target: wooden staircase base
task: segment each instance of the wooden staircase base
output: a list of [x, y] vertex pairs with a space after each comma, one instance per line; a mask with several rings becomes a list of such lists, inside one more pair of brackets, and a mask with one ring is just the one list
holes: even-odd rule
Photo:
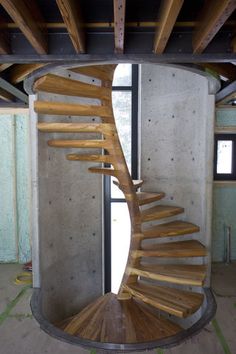
[[108, 293], [89, 305], [76, 315], [63, 322], [59, 327], [69, 334], [93, 341], [116, 343], [139, 343], [161, 339], [175, 335], [183, 330], [179, 325], [153, 312], [153, 308], [133, 298], [129, 300], [119, 301], [114, 293]]
[[[34, 316], [40, 325], [40, 328], [48, 334], [61, 341], [75, 345], [82, 346], [90, 350], [95, 347], [98, 350], [105, 350], [109, 353], [144, 351], [159, 348], [169, 348], [177, 345], [198, 333], [204, 326], [208, 324], [215, 315], [217, 306], [212, 291], [208, 288], [204, 288], [205, 308], [202, 313], [201, 318], [190, 327], [179, 331], [179, 326], [176, 327], [168, 324], [171, 321], [167, 321], [165, 326], [162, 317], [158, 324], [159, 317], [155, 318], [155, 323], [153, 326], [152, 321], [155, 311], [154, 308], [144, 304], [143, 305], [133, 298], [131, 302], [123, 301], [119, 302], [113, 294], [108, 294], [106, 299], [107, 309], [104, 315], [104, 325], [107, 329], [109, 325], [113, 332], [116, 324], [115, 332], [119, 331], [118, 321], [122, 321], [120, 317], [115, 318], [115, 312], [111, 311], [109, 314], [109, 304], [122, 305], [121, 303], [126, 303], [128, 309], [126, 317], [121, 317], [125, 327], [122, 336], [118, 342], [114, 337], [118, 335], [110, 336], [106, 336], [106, 339], [102, 342], [98, 340], [91, 340], [79, 335], [71, 335], [63, 330], [72, 319], [80, 318], [84, 309], [77, 315], [66, 319], [56, 326], [46, 319], [42, 311], [43, 293], [41, 289], [34, 289], [31, 301], [31, 309]], [[137, 331], [136, 334], [137, 341], [125, 340], [125, 331], [131, 323]], [[127, 316], [132, 308], [133, 304], [138, 305], [139, 316], [137, 325]], [[140, 329], [148, 332], [148, 341], [143, 340], [143, 335], [140, 331]], [[151, 314], [143, 315], [143, 310], [148, 312], [151, 307]], [[99, 327], [100, 332], [97, 335], [98, 338], [102, 335]], [[170, 336], [170, 331], [177, 333]], [[91, 305], [97, 304], [93, 303], [86, 307], [87, 310]], [[90, 323], [91, 325], [92, 317], [90, 312]], [[117, 311], [115, 305], [113, 310]], [[163, 332], [163, 337], [159, 334]], [[123, 311], [119, 313], [123, 315]], [[135, 311], [135, 318], [137, 314]], [[149, 321], [147, 324], [147, 318]], [[140, 328], [140, 322], [142, 326]], [[154, 331], [155, 335], [151, 331]]]

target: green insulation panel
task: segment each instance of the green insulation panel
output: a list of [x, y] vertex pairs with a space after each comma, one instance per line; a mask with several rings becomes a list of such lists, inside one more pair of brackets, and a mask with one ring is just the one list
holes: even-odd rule
[[15, 114], [7, 113], [0, 113], [0, 154], [1, 158], [0, 173], [0, 202], [1, 206], [0, 211], [0, 262], [19, 262], [23, 263], [31, 260], [30, 237], [30, 206], [31, 194], [30, 171], [30, 155], [29, 132], [29, 118], [28, 111], [21, 111]]
[[236, 187], [228, 186], [215, 186], [213, 194], [213, 223], [212, 246], [212, 258], [214, 262], [221, 262], [226, 261], [227, 234], [229, 231], [231, 235], [231, 253], [230, 251], [231, 260], [236, 260]]

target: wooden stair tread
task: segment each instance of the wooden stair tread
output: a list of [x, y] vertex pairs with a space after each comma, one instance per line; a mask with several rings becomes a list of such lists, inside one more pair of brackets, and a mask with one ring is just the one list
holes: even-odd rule
[[40, 91], [45, 92], [68, 96], [73, 96], [91, 98], [103, 100], [111, 100], [111, 90], [107, 88], [94, 85], [88, 84], [78, 81], [62, 77], [57, 75], [52, 74], [48, 74], [35, 81], [33, 88], [36, 92]]
[[39, 101], [35, 101], [34, 106], [34, 111], [40, 114], [56, 115], [60, 115], [81, 116], [96, 116], [105, 118], [109, 118], [112, 117], [112, 111], [110, 107], [106, 105], [102, 106], [98, 105], [88, 105], [76, 104], [61, 102]]
[[65, 156], [67, 157], [66, 158], [71, 161], [87, 161], [92, 162], [105, 163], [112, 164], [114, 161], [113, 157], [109, 155], [105, 155], [87, 154], [69, 154]]
[[165, 193], [161, 192], [152, 193], [150, 192], [136, 192], [137, 197], [138, 199], [139, 205], [143, 205], [157, 201], [165, 197]]
[[150, 228], [147, 228], [143, 230], [143, 238], [168, 237], [176, 236], [194, 233], [200, 231], [199, 227], [191, 223], [183, 221], [173, 221], [173, 222], [156, 225]]
[[116, 295], [109, 293], [96, 300], [96, 301], [85, 308], [78, 314], [63, 321], [62, 325], [59, 327], [69, 334], [90, 340], [109, 343], [139, 343], [156, 340], [174, 335], [183, 330], [180, 326], [161, 316], [154, 314], [152, 307], [142, 303], [138, 300], [133, 298], [129, 300], [119, 301]]
[[153, 285], [148, 285], [142, 282], [133, 283], [126, 285], [125, 284], [124, 288], [135, 297], [144, 302], [168, 313], [180, 317], [186, 317], [192, 314], [198, 310], [202, 304], [204, 298], [203, 294], [181, 290], [178, 289]]
[[92, 173], [99, 173], [103, 174], [117, 177], [117, 176], [119, 173], [119, 171], [109, 167], [90, 167], [89, 170]]
[[189, 240], [187, 241], [183, 241], [164, 243], [154, 243], [146, 245], [143, 245], [141, 250], [136, 250], [132, 252], [132, 257], [171, 257], [177, 258], [188, 257], [203, 257], [207, 255], [207, 251], [204, 245], [202, 245], [199, 241], [195, 240]]
[[44, 123], [38, 123], [37, 126], [38, 130], [42, 132], [46, 132], [71, 133], [98, 133], [103, 134], [107, 136], [111, 135], [113, 132], [113, 125], [108, 123], [55, 123], [57, 122], [52, 123], [48, 123], [42, 122]]
[[[137, 189], [141, 187], [144, 181], [142, 180], [132, 180], [134, 187]], [[114, 184], [120, 188], [120, 186], [119, 181], [113, 181], [113, 185]]]
[[153, 264], [145, 264], [147, 263], [134, 267], [129, 267], [127, 270], [133, 274], [156, 280], [163, 281], [171, 283], [189, 285], [202, 286], [204, 282], [206, 275], [206, 265], [172, 264], [168, 264], [164, 265], [158, 264], [159, 265]]
[[48, 145], [52, 147], [67, 148], [104, 148], [104, 149], [108, 146], [106, 141], [104, 140], [58, 140], [54, 139], [56, 140], [50, 140], [48, 141]]
[[113, 74], [116, 67], [116, 64], [114, 64], [109, 65], [98, 65], [74, 68], [71, 68], [70, 71], [81, 74], [87, 76], [95, 78], [103, 81], [112, 81], [113, 77]]
[[175, 206], [163, 205], [158, 205], [151, 208], [146, 209], [141, 211], [141, 221], [144, 222], [161, 219], [167, 217], [173, 216], [184, 212], [184, 209], [180, 207]]

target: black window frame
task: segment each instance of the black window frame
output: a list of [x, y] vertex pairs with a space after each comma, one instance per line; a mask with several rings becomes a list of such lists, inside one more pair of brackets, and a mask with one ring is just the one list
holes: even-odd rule
[[[132, 179], [138, 179], [138, 86], [139, 68], [138, 64], [132, 64], [131, 86], [113, 86], [111, 91], [127, 91], [131, 92], [131, 173]], [[126, 202], [124, 198], [111, 198], [111, 176], [104, 176], [104, 289], [106, 293], [111, 291], [111, 204], [114, 203]]]
[[[217, 133], [219, 134], [215, 134], [214, 154], [214, 180], [217, 181], [231, 181], [236, 180], [236, 134], [230, 133]], [[220, 140], [226, 140], [233, 141], [232, 154], [232, 173], [228, 174], [217, 173], [217, 151], [218, 141], [222, 141]]]

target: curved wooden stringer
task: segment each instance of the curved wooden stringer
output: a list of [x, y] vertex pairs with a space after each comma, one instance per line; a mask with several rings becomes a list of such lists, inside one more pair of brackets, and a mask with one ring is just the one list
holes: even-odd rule
[[[93, 106], [60, 102], [36, 101], [34, 107], [35, 111], [40, 114], [86, 116], [96, 115], [101, 117], [101, 123], [39, 123], [38, 128], [41, 132], [80, 133], [101, 133], [101, 139], [75, 140], [51, 140], [47, 142], [49, 146], [57, 148], [79, 148], [104, 149], [107, 153], [93, 154], [67, 154], [67, 159], [73, 161], [89, 161], [101, 164], [110, 164], [111, 167], [90, 167], [88, 172], [114, 176], [118, 179], [117, 185], [123, 191], [129, 210], [131, 225], [131, 238], [129, 254], [127, 264], [118, 295], [110, 293], [104, 295], [72, 317], [63, 321], [59, 326], [68, 334], [96, 342], [125, 344], [130, 343], [146, 343], [170, 337], [180, 333], [185, 330], [173, 320], [174, 316], [178, 318], [185, 318], [196, 312], [203, 305], [204, 295], [201, 291], [194, 291], [186, 290], [186, 286], [197, 286], [200, 290], [203, 286], [206, 275], [206, 265], [200, 265], [180, 264], [176, 262], [166, 264], [149, 262], [150, 259], [165, 258], [173, 259], [187, 257], [205, 257], [207, 253], [206, 248], [197, 240], [185, 240], [174, 242], [157, 243], [155, 239], [189, 235], [199, 231], [199, 227], [188, 222], [178, 220], [147, 227], [148, 222], [167, 218], [184, 212], [184, 208], [161, 204], [157, 202], [165, 196], [162, 192], [151, 193], [136, 191], [142, 186], [142, 181], [133, 181], [128, 170], [119, 139], [113, 114], [111, 92], [113, 75], [116, 65], [100, 65], [70, 69], [74, 72], [101, 80], [101, 86], [89, 84], [51, 74], [46, 75], [36, 80], [34, 84], [34, 90], [62, 95], [95, 98], [101, 100], [101, 105]], [[144, 209], [142, 207], [155, 202], [159, 204]], [[146, 239], [153, 239], [153, 243], [145, 243]]]

